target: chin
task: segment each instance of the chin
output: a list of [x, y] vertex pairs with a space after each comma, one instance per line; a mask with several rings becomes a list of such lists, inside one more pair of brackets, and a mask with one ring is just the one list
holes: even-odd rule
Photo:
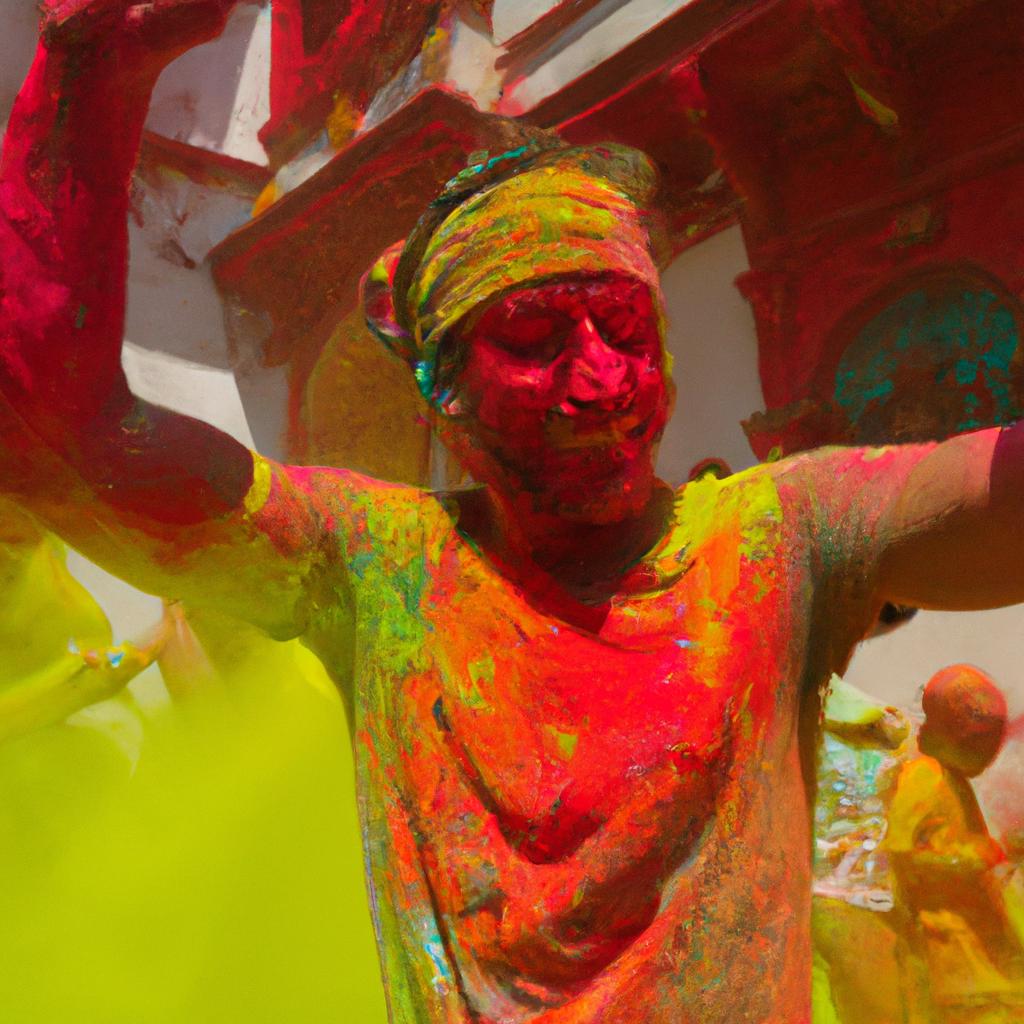
[[536, 462], [520, 476], [521, 488], [532, 494], [535, 511], [584, 524], [604, 525], [626, 520], [640, 513], [647, 507], [655, 487], [652, 453], [634, 451], [616, 456], [609, 450], [579, 451], [552, 453], [541, 468]]
[[632, 480], [627, 483], [617, 481], [606, 487], [596, 487], [582, 484], [572, 490], [558, 493], [539, 494], [538, 506], [547, 506], [538, 510], [552, 513], [563, 519], [591, 525], [608, 525], [629, 519], [643, 512], [652, 497], [654, 477], [642, 482]]
[[563, 506], [558, 509], [559, 516], [564, 520], [591, 526], [608, 526], [628, 520], [641, 512], [642, 508], [623, 505], [611, 506], [605, 504], [599, 505], [578, 507], [570, 506]]

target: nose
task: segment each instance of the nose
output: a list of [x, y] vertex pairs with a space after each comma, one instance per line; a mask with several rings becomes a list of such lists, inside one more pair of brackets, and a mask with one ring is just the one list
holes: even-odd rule
[[579, 321], [573, 331], [570, 340], [571, 357], [567, 391], [567, 401], [577, 407], [620, 398], [625, 388], [628, 370], [627, 361], [622, 353], [607, 344], [588, 316]]

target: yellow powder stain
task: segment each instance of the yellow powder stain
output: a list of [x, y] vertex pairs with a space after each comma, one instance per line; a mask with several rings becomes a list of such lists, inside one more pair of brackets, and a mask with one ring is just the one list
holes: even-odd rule
[[858, 105], [865, 114], [880, 127], [888, 131], [896, 130], [899, 126], [899, 116], [897, 112], [859, 85], [855, 79], [849, 77]]
[[264, 212], [275, 203], [280, 196], [280, 190], [275, 179], [272, 179], [262, 190], [254, 202], [251, 212], [251, 217], [255, 218]]
[[325, 127], [329, 142], [336, 149], [340, 149], [350, 141], [356, 133], [362, 122], [363, 114], [353, 103], [349, 96], [342, 94], [337, 94], [333, 108], [326, 120]]
[[252, 483], [244, 499], [244, 508], [247, 515], [252, 516], [257, 514], [264, 506], [269, 496], [271, 487], [272, 472], [267, 460], [253, 451], [253, 476]]
[[553, 742], [559, 756], [564, 760], [569, 760], [574, 756], [579, 738], [577, 733], [560, 730], [553, 726], [544, 726], [545, 732]]

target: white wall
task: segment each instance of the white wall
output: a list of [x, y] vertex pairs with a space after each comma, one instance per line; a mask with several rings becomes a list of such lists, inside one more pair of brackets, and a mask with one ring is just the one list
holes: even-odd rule
[[270, 69], [270, 9], [268, 4], [238, 4], [232, 11], [224, 31], [218, 39], [189, 51], [167, 68], [156, 86], [147, 124], [149, 128], [168, 137], [261, 165], [267, 164], [267, 156], [257, 137], [258, 130], [269, 116], [268, 88]]
[[495, 0], [492, 10], [493, 35], [497, 42], [504, 43], [528, 27], [539, 18], [559, 5], [562, 0]]
[[0, 125], [5, 126], [11, 106], [30, 65], [35, 46], [38, 17], [36, 5], [30, 0], [0, 0], [0, 22], [3, 26], [3, 31], [0, 35]]
[[662, 281], [669, 324], [668, 347], [673, 356], [673, 374], [677, 391], [675, 412], [659, 452], [658, 469], [663, 478], [674, 484], [685, 482], [695, 463], [712, 456], [724, 459], [736, 471], [749, 467], [756, 461], [739, 421], [764, 405], [757, 369], [756, 335], [752, 310], [732, 282], [749, 267], [740, 229], [736, 227], [720, 233], [682, 254], [663, 274]]

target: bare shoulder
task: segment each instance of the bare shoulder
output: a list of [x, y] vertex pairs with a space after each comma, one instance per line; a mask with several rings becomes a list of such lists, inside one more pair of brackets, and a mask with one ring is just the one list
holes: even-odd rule
[[901, 490], [909, 474], [930, 446], [860, 447], [831, 446], [807, 451], [764, 463], [719, 479], [707, 475], [680, 488], [679, 498], [695, 507], [710, 502], [745, 509], [749, 515], [773, 514], [782, 517], [790, 526], [802, 525], [812, 532], [823, 530], [833, 533], [845, 524], [867, 528]]
[[675, 503], [675, 522], [691, 544], [727, 533], [735, 534], [737, 541], [750, 551], [766, 552], [770, 548], [781, 552], [791, 516], [790, 504], [771, 465], [762, 464], [720, 478], [711, 473], [700, 476], [677, 489]]
[[907, 453], [920, 446], [892, 445], [879, 447], [830, 445], [796, 453], [765, 464], [763, 468], [782, 484], [828, 489], [852, 481], [858, 484], [875, 479], [883, 479], [890, 474], [906, 459]]
[[677, 488], [677, 501], [695, 507], [710, 503], [742, 510], [753, 516], [766, 513], [777, 515], [787, 514], [807, 491], [807, 480], [814, 475], [813, 462], [818, 452], [801, 454], [770, 462], [766, 462], [723, 476], [707, 473]]

